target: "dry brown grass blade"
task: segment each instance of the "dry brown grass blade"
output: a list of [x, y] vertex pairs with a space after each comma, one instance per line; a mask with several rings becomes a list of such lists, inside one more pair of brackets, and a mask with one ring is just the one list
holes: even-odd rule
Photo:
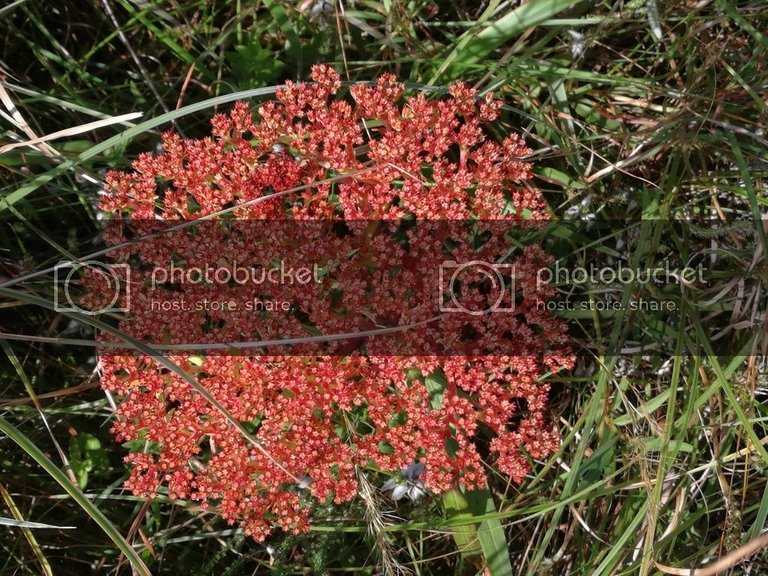
[[365, 507], [365, 517], [369, 534], [373, 540], [380, 557], [380, 565], [383, 576], [408, 576], [413, 572], [397, 560], [396, 554], [385, 534], [385, 525], [384, 517], [377, 500], [376, 490], [367, 477], [365, 471], [359, 467], [355, 467], [358, 484], [358, 494]]
[[[38, 400], [43, 399], [56, 399], [74, 394], [78, 394], [87, 390], [100, 387], [98, 381], [93, 381], [74, 386], [67, 387], [57, 391], [39, 394], [35, 395]], [[0, 398], [0, 407], [13, 406], [27, 404], [33, 402], [32, 398], [26, 397], [28, 398]]]
[[768, 532], [765, 532], [758, 537], [743, 545], [729, 554], [710, 564], [702, 568], [679, 568], [667, 566], [655, 561], [656, 567], [664, 573], [679, 576], [714, 576], [736, 566], [750, 556], [754, 554], [764, 547], [768, 545]]
[[[32, 140], [37, 139], [37, 135], [28, 124], [17, 108], [4, 86], [2, 81], [0, 81], [0, 99], [8, 111], [17, 128], [21, 130]], [[44, 143], [39, 147], [40, 151], [47, 156], [54, 158], [60, 156], [60, 153]]]
[[0, 154], [1, 154], [20, 147], [32, 146], [54, 140], [79, 134], [115, 124], [127, 122], [141, 117], [143, 112], [134, 112], [104, 119], [65, 129], [40, 137], [33, 137], [29, 140], [10, 144], [0, 147]]

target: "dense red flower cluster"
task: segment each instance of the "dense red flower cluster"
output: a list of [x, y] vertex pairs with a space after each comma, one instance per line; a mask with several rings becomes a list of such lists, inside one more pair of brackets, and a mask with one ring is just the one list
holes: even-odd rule
[[[128, 173], [111, 172], [101, 208], [124, 219], [104, 233], [113, 245], [157, 229], [157, 223], [185, 222], [230, 211], [200, 230], [169, 233], [114, 252], [122, 261], [160, 266], [198, 266], [259, 258], [247, 237], [235, 235], [233, 222], [348, 221], [352, 233], [340, 238], [325, 233], [292, 249], [309, 261], [335, 254], [342, 263], [319, 283], [292, 292], [300, 314], [270, 316], [207, 310], [164, 316], [149, 309], [148, 277], [134, 277], [132, 316], [120, 327], [138, 338], [161, 343], [250, 341], [275, 335], [305, 336], [307, 324], [323, 333], [352, 332], [381, 323], [398, 325], [422, 321], [435, 312], [436, 301], [414, 300], [420, 286], [436, 286], [434, 275], [422, 267], [445, 247], [423, 236], [421, 261], [370, 235], [370, 221], [403, 219], [503, 221], [515, 226], [546, 218], [540, 193], [518, 183], [530, 177], [530, 166], [519, 159], [529, 152], [516, 134], [496, 144], [482, 126], [498, 118], [500, 102], [489, 97], [479, 102], [474, 91], [461, 83], [451, 86], [449, 99], [431, 100], [421, 94], [403, 100], [404, 87], [391, 76], [351, 88], [352, 102], [339, 97], [340, 78], [329, 66], [314, 67], [312, 83], [290, 84], [277, 92], [276, 101], [261, 105], [257, 122], [244, 102], [213, 120], [213, 137], [194, 141], [164, 133], [162, 155], [142, 154]], [[113, 430], [118, 440], [130, 442], [132, 471], [127, 486], [137, 494], [152, 496], [164, 484], [170, 495], [214, 507], [230, 522], [239, 521], [257, 540], [266, 537], [275, 526], [294, 532], [306, 530], [313, 499], [343, 503], [356, 497], [356, 465], [394, 473], [417, 461], [425, 464], [425, 488], [439, 493], [459, 484], [472, 488], [487, 483], [478, 446], [486, 442], [498, 469], [519, 482], [531, 468], [531, 458], [543, 458], [557, 449], [558, 436], [545, 419], [548, 386], [538, 381], [545, 371], [571, 367], [563, 325], [531, 303], [548, 291], [534, 284], [535, 270], [548, 262], [546, 254], [532, 245], [516, 257], [520, 288], [526, 295], [511, 314], [486, 314], [472, 330], [475, 339], [495, 330], [513, 337], [505, 353], [484, 354], [470, 347], [465, 355], [422, 355], [412, 351], [455, 348], [456, 333], [467, 320], [457, 313], [437, 331], [407, 332], [399, 337], [411, 352], [396, 354], [370, 340], [365, 354], [327, 343], [309, 355], [205, 354], [184, 353], [169, 358], [203, 385], [256, 440], [261, 450], [242, 437], [226, 418], [177, 375], [160, 367], [150, 356], [103, 354], [102, 384], [121, 398]], [[456, 238], [451, 258], [478, 256]], [[471, 289], [465, 295], [483, 310], [488, 294]], [[199, 300], [211, 286], [194, 285], [183, 297]], [[231, 283], [216, 290], [233, 299], [241, 288]], [[348, 237], [366, 239], [366, 249], [349, 250]], [[272, 261], [285, 246], [274, 246], [261, 260]], [[344, 312], [339, 314], [339, 286], [344, 287]]]
[[[480, 126], [498, 117], [501, 103], [489, 97], [477, 104], [475, 92], [460, 82], [450, 88], [451, 99], [434, 101], [420, 94], [397, 106], [405, 88], [390, 75], [383, 75], [375, 86], [359, 85], [351, 88], [355, 106], [342, 99], [331, 99], [340, 87], [339, 77], [329, 67], [314, 68], [313, 83], [291, 84], [277, 92], [277, 102], [268, 102], [257, 109], [261, 120], [255, 123], [247, 104], [240, 101], [229, 115], [216, 115], [213, 120], [213, 137], [190, 141], [170, 132], [163, 135], [164, 155], [142, 154], [134, 163], [133, 173], [111, 172], [107, 180], [111, 193], [102, 199], [103, 211], [130, 214], [135, 218], [173, 220], [203, 217], [229, 206], [246, 204], [272, 191], [281, 191], [318, 182], [336, 174], [361, 173], [338, 184], [334, 193], [326, 182], [283, 197], [281, 202], [257, 202], [238, 211], [238, 217], [251, 219], [332, 218], [337, 205], [346, 220], [398, 219], [409, 214], [425, 219], [493, 219], [546, 218], [540, 193], [518, 185], [531, 176], [530, 165], [519, 160], [530, 152], [517, 134], [510, 135], [500, 144], [488, 139]], [[168, 185], [162, 193], [157, 183]]]

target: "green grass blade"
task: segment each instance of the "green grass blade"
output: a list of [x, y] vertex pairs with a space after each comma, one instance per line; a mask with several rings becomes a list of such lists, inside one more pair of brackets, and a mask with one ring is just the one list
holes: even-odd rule
[[[165, 44], [169, 50], [175, 54], [183, 61], [187, 64], [195, 64], [195, 58], [177, 42], [161, 29], [145, 16], [145, 12], [152, 11], [148, 8], [140, 11], [135, 9], [133, 5], [125, 0], [118, 0], [118, 2], [129, 14], [143, 25]], [[209, 75], [203, 68], [202, 73]]]
[[239, 100], [273, 95], [279, 86], [274, 86], [241, 91], [212, 98], [177, 109], [140, 123], [90, 148], [71, 160], [63, 162], [54, 168], [31, 179], [29, 183], [0, 199], [0, 214], [10, 206], [23, 199], [28, 195], [57, 177], [65, 173], [71, 168], [93, 158], [97, 157], [111, 148], [125, 143], [139, 135], [177, 119], [203, 110]]
[[140, 557], [111, 521], [88, 499], [78, 487], [70, 482], [65, 473], [61, 470], [36, 446], [34, 442], [4, 418], [0, 417], [0, 430], [42, 466], [45, 470], [84, 510], [100, 527], [126, 557], [136, 572], [143, 576], [151, 576], [151, 573]]
[[277, 27], [285, 34], [286, 42], [286, 53], [295, 64], [298, 72], [303, 67], [303, 53], [302, 44], [294, 25], [290, 20], [287, 13], [281, 3], [271, 0], [264, 0], [264, 5], [266, 6], [274, 20]]
[[60, 527], [33, 522], [25, 521], [21, 513], [10, 494], [2, 484], [0, 484], [0, 494], [14, 517], [13, 519], [2, 517], [0, 520], [0, 525], [15, 527], [20, 527], [29, 545], [39, 562], [42, 572], [46, 576], [54, 576], [49, 562], [31, 529], [42, 528], [46, 528], [69, 529], [74, 527]]
[[469, 504], [459, 489], [454, 489], [447, 492], [443, 495], [443, 501], [447, 516], [452, 520], [457, 520], [465, 517], [469, 523], [449, 527], [455, 541], [459, 552], [466, 558], [473, 556], [481, 552], [477, 534], [477, 523], [473, 520], [473, 516], [469, 509]]
[[690, 318], [711, 366], [716, 376], [717, 383], [725, 394], [731, 408], [734, 412], [739, 422], [750, 441], [752, 446], [764, 463], [768, 464], [768, 454], [760, 438], [757, 434], [751, 422], [734, 390], [728, 377], [720, 364], [720, 358], [713, 352], [705, 331], [699, 318], [692, 314]]
[[33, 529], [76, 529], [76, 526], [59, 526], [29, 521], [20, 520], [4, 517], [0, 517], [0, 526], [4, 526]]
[[452, 490], [444, 495], [444, 501], [446, 508], [451, 514], [451, 519], [464, 518], [475, 521], [466, 524], [454, 525], [451, 529], [460, 552], [466, 557], [470, 557], [482, 552], [488, 572], [491, 576], [507, 576], [513, 573], [509, 555], [506, 535], [500, 519], [491, 517], [480, 521], [479, 517], [495, 513], [496, 509], [492, 494], [488, 488], [463, 493], [457, 489]]
[[525, 30], [536, 26], [566, 9], [574, 7], [581, 4], [583, 0], [530, 0], [489, 25], [477, 34], [474, 29], [466, 32], [458, 42], [456, 47], [448, 57], [435, 75], [430, 83], [434, 83], [444, 75], [451, 79], [458, 77], [464, 68], [477, 63], [483, 58]]
[[763, 255], [768, 254], [768, 238], [766, 238], [766, 232], [758, 204], [757, 194], [755, 188], [754, 183], [738, 142], [733, 133], [729, 133], [728, 136], [741, 177], [743, 181], [744, 188], [750, 203], [751, 213], [755, 224], [755, 228], [763, 248]]

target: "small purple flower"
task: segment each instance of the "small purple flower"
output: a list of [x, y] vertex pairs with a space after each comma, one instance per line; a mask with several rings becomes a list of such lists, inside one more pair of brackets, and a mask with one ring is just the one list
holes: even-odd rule
[[403, 480], [401, 481], [391, 477], [382, 487], [382, 491], [391, 491], [390, 497], [396, 502], [407, 496], [411, 500], [415, 502], [419, 500], [427, 494], [427, 490], [424, 483], [418, 477], [425, 472], [425, 465], [419, 462], [414, 462], [407, 466], [402, 472]]

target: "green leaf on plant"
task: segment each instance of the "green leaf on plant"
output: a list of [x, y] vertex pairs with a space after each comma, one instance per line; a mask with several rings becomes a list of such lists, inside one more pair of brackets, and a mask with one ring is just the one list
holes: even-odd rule
[[276, 58], [273, 52], [261, 46], [257, 38], [252, 38], [248, 44], [236, 46], [234, 51], [227, 52], [226, 59], [230, 66], [239, 88], [244, 89], [269, 85], [276, 79], [285, 68], [285, 64]]
[[446, 388], [448, 383], [443, 371], [438, 369], [434, 372], [425, 378], [425, 386], [430, 396], [430, 404], [433, 409], [441, 409], [442, 407]]
[[443, 499], [449, 519], [453, 520], [467, 518], [468, 524], [451, 525], [451, 529], [459, 551], [466, 559], [482, 554], [487, 574], [494, 576], [507, 576], [513, 573], [507, 545], [507, 540], [503, 526], [498, 518], [482, 519], [483, 517], [497, 512], [490, 489], [484, 489], [463, 492], [457, 489], [451, 490], [443, 495]]
[[91, 434], [84, 433], [80, 433], [75, 436], [71, 437], [69, 444], [69, 459], [72, 470], [78, 480], [78, 484], [81, 489], [85, 489], [87, 485], [89, 473], [93, 471], [106, 470], [109, 466], [109, 462], [105, 451], [99, 439]]

